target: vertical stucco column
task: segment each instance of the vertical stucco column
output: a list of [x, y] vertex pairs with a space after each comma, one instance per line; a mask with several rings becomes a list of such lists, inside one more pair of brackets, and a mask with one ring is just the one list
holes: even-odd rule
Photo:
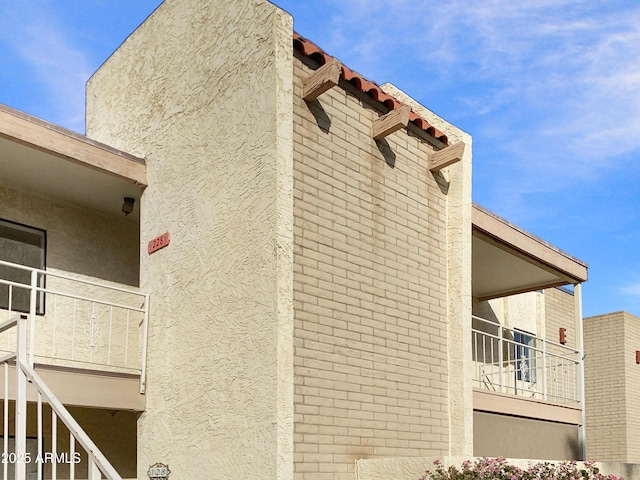
[[574, 284], [575, 320], [575, 325], [576, 331], [578, 356], [580, 360], [577, 375], [577, 385], [579, 398], [582, 411], [582, 423], [579, 427], [579, 447], [582, 460], [586, 460], [586, 454], [587, 450], [586, 443], [586, 419], [585, 396], [584, 373], [584, 339], [583, 324], [582, 301], [582, 287], [580, 283]]
[[[146, 478], [146, 469], [158, 461], [169, 465], [174, 478], [293, 478], [293, 355], [292, 275], [293, 271], [292, 146], [292, 21], [290, 16], [265, 0], [167, 0], [123, 44], [88, 82], [87, 132], [92, 137], [146, 158], [149, 184], [141, 199], [141, 289], [151, 295], [147, 372], [146, 410], [138, 421], [138, 478]], [[146, 242], [168, 230], [172, 243], [151, 255], [147, 253]]]
[[294, 261], [293, 250], [294, 239], [293, 234], [294, 219], [293, 214], [293, 81], [292, 44], [293, 20], [285, 11], [277, 10], [275, 15], [275, 56], [277, 89], [275, 98], [276, 122], [277, 168], [276, 195], [276, 234], [277, 336], [276, 350], [277, 360], [277, 412], [276, 479], [293, 480], [294, 452], [293, 428], [294, 420], [294, 376], [293, 365], [294, 353], [293, 266]]
[[466, 146], [463, 160], [449, 167], [446, 172], [449, 188], [447, 197], [448, 219], [447, 244], [448, 266], [448, 316], [449, 338], [448, 354], [450, 406], [449, 414], [450, 424], [450, 456], [469, 457], [473, 456], [473, 404], [471, 334], [472, 297], [471, 292], [472, 258], [472, 228], [471, 173], [472, 167], [471, 136], [464, 134], [460, 140], [465, 142]]

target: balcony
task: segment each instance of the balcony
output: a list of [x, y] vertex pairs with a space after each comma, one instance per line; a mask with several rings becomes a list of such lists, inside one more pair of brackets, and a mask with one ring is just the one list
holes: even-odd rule
[[542, 400], [557, 405], [578, 407], [581, 402], [578, 386], [581, 361], [579, 351], [561, 344], [494, 323], [473, 315], [472, 345], [474, 372], [473, 379], [475, 388], [491, 392], [507, 394], [532, 399]]
[[[476, 456], [498, 456], [546, 459], [554, 458], [581, 459], [585, 457], [582, 363], [581, 283], [587, 280], [587, 264], [487, 210], [475, 204], [472, 211], [472, 295], [473, 299], [470, 335], [465, 361], [473, 393], [473, 449]], [[560, 331], [568, 334], [567, 344], [560, 344]], [[555, 287], [574, 286], [566, 291]]]
[[[121, 476], [66, 407], [109, 408], [112, 417], [119, 411], [143, 410], [144, 404], [141, 400], [144, 389], [148, 310], [148, 295], [102, 281], [98, 282], [57, 272], [42, 270], [0, 260], [0, 389], [2, 396], [1, 408], [4, 420], [1, 435], [3, 452], [15, 451], [16, 458], [28, 458], [34, 461], [6, 463], [0, 467], [2, 478], [73, 478], [76, 470], [92, 479], [104, 478], [119, 480]], [[120, 454], [114, 456], [120, 471], [135, 472], [135, 463]], [[118, 432], [119, 438], [135, 445], [135, 439], [126, 432]], [[113, 428], [113, 422], [94, 420], [92, 424]], [[101, 443], [113, 454], [113, 447], [101, 436]], [[49, 454], [54, 461], [37, 461]], [[10, 421], [9, 411], [14, 411], [15, 419]], [[64, 458], [73, 458], [73, 462], [66, 462]]]
[[[148, 310], [148, 296], [132, 289], [76, 277], [63, 273], [35, 269], [12, 263], [0, 261], [0, 337], [0, 357], [16, 351], [16, 331], [1, 327], [22, 316], [29, 317], [27, 353], [29, 359], [64, 403], [87, 406], [141, 410], [144, 389]], [[13, 392], [8, 390], [9, 397], [13, 399]]]

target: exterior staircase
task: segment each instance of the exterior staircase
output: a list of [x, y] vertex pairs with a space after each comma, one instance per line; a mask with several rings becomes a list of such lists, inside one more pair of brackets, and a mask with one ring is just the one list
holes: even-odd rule
[[2, 478], [29, 479], [53, 478], [122, 479], [120, 475], [40, 375], [38, 371], [51, 368], [69, 372], [73, 383], [73, 372], [87, 372], [97, 375], [131, 377], [139, 377], [138, 392], [143, 395], [145, 388], [145, 365], [149, 296], [118, 286], [0, 261], [3, 272], [16, 271], [29, 275], [30, 283], [19, 281], [11, 274], [0, 277], [0, 285], [4, 309], [0, 311], [0, 387], [2, 391], [3, 428], [2, 433]]

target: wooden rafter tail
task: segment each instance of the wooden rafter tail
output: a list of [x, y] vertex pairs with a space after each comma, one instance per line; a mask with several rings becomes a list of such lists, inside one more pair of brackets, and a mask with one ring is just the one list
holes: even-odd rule
[[401, 105], [388, 113], [380, 117], [374, 121], [372, 129], [372, 135], [375, 140], [380, 140], [394, 132], [406, 127], [409, 121], [409, 117], [411, 110], [408, 105]]
[[433, 153], [429, 157], [429, 170], [432, 172], [436, 172], [444, 168], [462, 160], [465, 148], [465, 145], [462, 141]]
[[319, 68], [303, 82], [303, 97], [305, 101], [313, 101], [319, 96], [339, 83], [342, 65], [340, 61], [336, 59], [333, 59], [328, 62]]

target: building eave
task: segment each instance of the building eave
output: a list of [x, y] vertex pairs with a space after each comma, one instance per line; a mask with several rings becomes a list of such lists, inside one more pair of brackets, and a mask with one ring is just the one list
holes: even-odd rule
[[0, 105], [0, 137], [32, 147], [60, 158], [128, 180], [138, 185], [147, 186], [146, 171], [146, 165], [144, 160], [91, 139], [85, 136], [42, 120], [4, 105]]
[[474, 245], [474, 282], [474, 297], [485, 299], [570, 284], [582, 283], [588, 279], [588, 268], [587, 264], [534, 235], [526, 231], [478, 205], [474, 204], [472, 215], [472, 230]]

